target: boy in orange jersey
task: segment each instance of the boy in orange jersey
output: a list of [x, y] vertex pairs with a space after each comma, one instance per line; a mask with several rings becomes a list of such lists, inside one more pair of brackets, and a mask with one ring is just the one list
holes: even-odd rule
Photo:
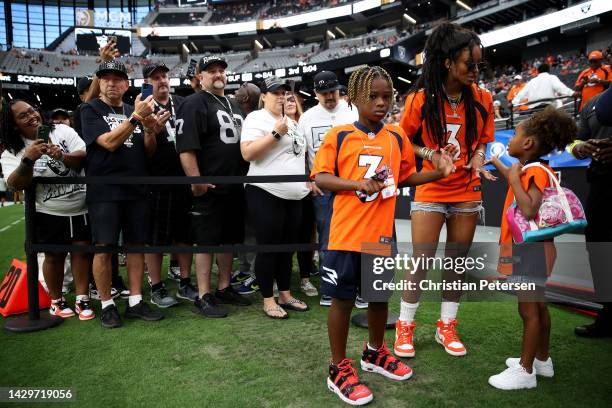
[[[374, 399], [368, 387], [361, 383], [350, 360], [345, 357], [350, 315], [361, 281], [363, 244], [376, 243], [389, 250], [392, 241], [397, 187], [426, 183], [448, 176], [454, 169], [450, 156], [443, 155], [437, 167], [425, 173], [416, 173], [414, 154], [410, 143], [401, 128], [383, 123], [393, 97], [393, 83], [387, 72], [379, 67], [364, 67], [352, 73], [349, 83], [349, 102], [356, 105], [359, 113], [359, 121], [351, 125], [338, 126], [328, 132], [316, 156], [311, 174], [318, 186], [333, 192], [331, 208], [322, 241], [327, 250], [322, 266], [321, 279], [321, 293], [333, 297], [328, 317], [328, 330], [332, 355], [327, 382], [329, 389], [350, 405], [363, 405]], [[363, 352], [360, 365], [364, 370], [379, 373], [391, 379], [402, 381], [411, 377], [413, 371], [392, 355], [385, 345], [384, 334], [388, 310], [388, 302], [370, 302], [368, 310], [369, 339]]]

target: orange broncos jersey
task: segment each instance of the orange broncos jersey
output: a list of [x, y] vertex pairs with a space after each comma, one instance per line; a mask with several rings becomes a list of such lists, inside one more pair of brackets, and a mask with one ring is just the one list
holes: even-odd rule
[[[459, 147], [459, 151], [455, 158], [456, 171], [443, 179], [416, 187], [415, 201], [432, 202], [452, 202], [481, 201], [480, 178], [471, 171], [464, 170], [462, 166], [468, 164], [468, 148], [473, 152], [479, 143], [488, 143], [494, 141], [494, 119], [492, 97], [489, 91], [480, 89], [474, 84], [472, 90], [475, 97], [477, 128], [478, 137], [470, 147], [465, 144], [466, 121], [463, 99], [454, 113], [448, 101], [444, 102], [447, 126], [447, 137], [446, 144], [453, 144]], [[400, 126], [404, 129], [410, 140], [417, 144], [434, 149], [441, 147], [436, 145], [426, 126], [422, 111], [425, 101], [423, 90], [409, 94], [406, 100], [400, 122]], [[432, 170], [434, 167], [431, 161], [423, 160], [423, 170]]]
[[[515, 198], [512, 188], [509, 187], [505, 200], [502, 215], [499, 244], [500, 242], [500, 259], [498, 265], [498, 272], [507, 275], [512, 275], [512, 263], [503, 260], [509, 260], [512, 255], [512, 246], [513, 240], [511, 232], [509, 228], [506, 214], [509, 207], [514, 202]], [[545, 189], [552, 186], [547, 172], [541, 168], [535, 167], [529, 167], [521, 175], [520, 180], [524, 191], [528, 191], [532, 180], [538, 189], [543, 193]], [[553, 242], [547, 242], [543, 244], [544, 248], [547, 267], [547, 275], [550, 276], [556, 257], [556, 250]], [[552, 172], [555, 172], [549, 165], [542, 164]]]
[[[316, 155], [310, 177], [314, 179], [318, 173], [329, 173], [341, 178], [358, 181], [371, 178], [382, 166], [387, 165], [391, 170], [396, 186], [416, 171], [415, 159], [411, 144], [402, 129], [397, 126], [387, 124], [381, 125], [373, 140], [368, 137], [369, 130], [359, 123], [334, 127], [325, 136], [324, 141]], [[363, 244], [382, 244], [388, 248], [393, 238], [396, 195], [383, 200], [382, 191], [367, 197], [365, 203], [359, 199], [355, 191], [342, 191], [332, 194], [331, 213], [322, 242], [330, 250], [337, 250], [363, 252]]]

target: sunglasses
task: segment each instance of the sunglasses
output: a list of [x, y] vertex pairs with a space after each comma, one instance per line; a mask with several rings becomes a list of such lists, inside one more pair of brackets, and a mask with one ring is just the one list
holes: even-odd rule
[[467, 61], [465, 63], [467, 67], [468, 71], [475, 71], [476, 67], [479, 71], [485, 71], [488, 66], [487, 62], [483, 61], [476, 63], [472, 61]]
[[286, 101], [289, 103], [295, 103], [296, 101], [295, 97], [291, 96], [292, 97], [287, 97]]

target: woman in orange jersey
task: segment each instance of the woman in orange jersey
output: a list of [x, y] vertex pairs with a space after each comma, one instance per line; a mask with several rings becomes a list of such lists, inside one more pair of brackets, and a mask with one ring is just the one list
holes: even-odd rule
[[[446, 223], [447, 231], [445, 256], [462, 256], [468, 251], [474, 236], [477, 220], [482, 210], [480, 175], [494, 179], [484, 168], [486, 144], [494, 140], [494, 123], [492, 97], [487, 90], [478, 88], [476, 83], [483, 56], [481, 41], [475, 33], [452, 23], [443, 23], [438, 26], [427, 40], [424, 51], [425, 57], [421, 75], [413, 91], [407, 97], [400, 124], [413, 143], [415, 154], [423, 159], [422, 164], [424, 170], [434, 169], [441, 156], [441, 151], [448, 151], [453, 157], [456, 171], [445, 179], [418, 186], [411, 208], [413, 250], [416, 253], [434, 257], [442, 227]], [[437, 323], [435, 338], [449, 354], [456, 356], [466, 355], [466, 350], [456, 334], [456, 316], [462, 291], [445, 290], [442, 295], [441, 316]], [[413, 333], [416, 325], [414, 319], [419, 304], [420, 290], [403, 292], [400, 317], [396, 324], [395, 354], [404, 357], [414, 357]], [[426, 278], [427, 270], [419, 269], [405, 278], [416, 283]], [[460, 281], [463, 276], [452, 270], [445, 270], [442, 277], [448, 282]]]

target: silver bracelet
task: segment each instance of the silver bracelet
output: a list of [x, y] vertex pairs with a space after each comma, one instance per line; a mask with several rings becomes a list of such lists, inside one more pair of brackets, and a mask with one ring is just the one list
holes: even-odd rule
[[484, 151], [476, 149], [478, 150], [474, 151], [476, 152], [474, 153], [479, 155], [484, 159], [486, 159], [486, 155]]

